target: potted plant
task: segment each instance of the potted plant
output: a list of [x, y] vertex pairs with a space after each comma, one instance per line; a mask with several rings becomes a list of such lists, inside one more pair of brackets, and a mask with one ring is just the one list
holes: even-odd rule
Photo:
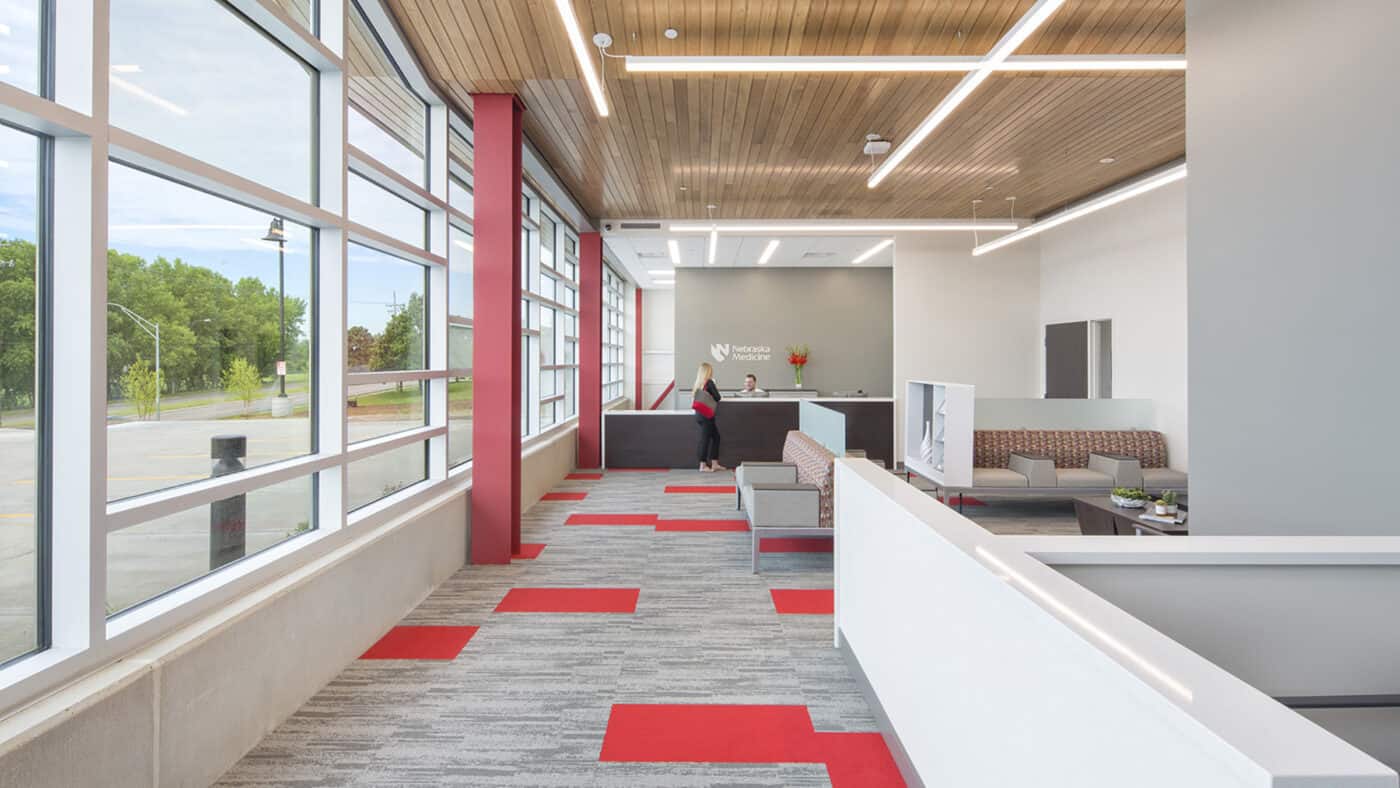
[[803, 384], [802, 374], [804, 366], [808, 363], [809, 349], [806, 344], [789, 346], [786, 348], [788, 363], [794, 368], [795, 382], [795, 387], [801, 388]]
[[1150, 497], [1141, 488], [1117, 487], [1112, 490], [1110, 498], [1115, 505], [1124, 508], [1144, 508]]
[[1155, 514], [1162, 516], [1173, 516], [1177, 514], [1179, 509], [1177, 501], [1177, 495], [1174, 491], [1166, 490], [1161, 493], [1159, 498], [1155, 502]]

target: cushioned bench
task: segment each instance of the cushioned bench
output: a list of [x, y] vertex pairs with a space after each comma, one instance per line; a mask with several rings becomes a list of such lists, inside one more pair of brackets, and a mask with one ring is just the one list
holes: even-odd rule
[[782, 462], [743, 463], [736, 471], [737, 504], [745, 510], [752, 534], [752, 566], [755, 573], [759, 571], [761, 539], [781, 537], [832, 538], [834, 467], [835, 455], [814, 439], [795, 429], [786, 434]]
[[1187, 491], [1188, 475], [1168, 467], [1166, 441], [1160, 432], [1131, 430], [1103, 431], [1051, 430], [974, 430], [972, 487], [938, 488], [945, 498], [951, 494], [975, 493], [1037, 497], [1064, 497], [1109, 492], [1115, 487], [1140, 487], [1154, 494], [1162, 490]]

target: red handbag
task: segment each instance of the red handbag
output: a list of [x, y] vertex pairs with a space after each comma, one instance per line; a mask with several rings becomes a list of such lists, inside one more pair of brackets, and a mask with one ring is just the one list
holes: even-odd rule
[[692, 410], [708, 419], [714, 418], [718, 402], [707, 390], [702, 388], [695, 395], [692, 405]]

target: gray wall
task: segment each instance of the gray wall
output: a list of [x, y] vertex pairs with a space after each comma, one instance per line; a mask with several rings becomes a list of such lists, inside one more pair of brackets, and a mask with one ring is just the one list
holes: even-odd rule
[[1400, 244], [1395, 235], [1400, 164], [1400, 99], [1395, 80], [1400, 71], [1400, 4], [1393, 0], [1188, 0], [1187, 138], [1188, 142], [1188, 315], [1192, 531], [1199, 534], [1400, 534], [1400, 519], [1382, 505], [1400, 477], [1400, 327], [1395, 299], [1400, 298]]
[[[862, 389], [871, 396], [892, 396], [893, 355], [892, 270], [860, 267], [745, 270], [678, 269], [675, 302], [675, 358], [677, 390], [687, 391], [694, 380], [695, 369], [702, 360], [715, 366], [717, 384], [722, 388], [739, 388], [747, 371], [756, 374], [763, 388], [792, 388], [794, 376], [786, 361], [785, 346], [802, 343], [810, 346], [811, 360], [804, 372], [804, 386], [824, 393]], [[772, 352], [769, 361], [733, 359], [738, 347], [766, 346]], [[714, 344], [729, 344], [730, 358], [719, 362], [711, 351]]]

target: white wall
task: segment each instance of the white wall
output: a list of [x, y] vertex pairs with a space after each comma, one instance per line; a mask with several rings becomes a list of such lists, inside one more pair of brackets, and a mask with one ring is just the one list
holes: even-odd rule
[[643, 289], [643, 366], [642, 377], [644, 402], [638, 406], [647, 409], [659, 397], [673, 377], [674, 367], [675, 328], [674, 324], [675, 292], [669, 288]]
[[1376, 504], [1395, 487], [1400, 431], [1397, 296], [1400, 291], [1400, 243], [1396, 243], [1396, 184], [1400, 182], [1400, 111], [1395, 76], [1400, 73], [1400, 4], [1392, 0], [1187, 0], [1189, 70], [1187, 74], [1189, 312], [1193, 534], [1400, 534], [1400, 519]]
[[[1040, 235], [1040, 336], [1042, 343], [1044, 324], [1107, 319], [1112, 321], [1112, 397], [1152, 399], [1157, 429], [1165, 434], [1171, 467], [1187, 471], [1187, 339], [1186, 184], [1176, 183]], [[1045, 359], [1041, 350], [1036, 359], [1037, 384], [1043, 394]]]
[[[977, 397], [1036, 397], [1042, 393], [1035, 373], [1040, 352], [1039, 311], [1038, 238], [977, 258], [972, 257], [973, 237], [966, 233], [898, 233], [894, 253], [894, 389], [896, 393], [896, 426], [903, 423], [903, 383], [911, 378], [975, 384]], [[896, 430], [896, 457], [903, 457], [902, 430]]]

